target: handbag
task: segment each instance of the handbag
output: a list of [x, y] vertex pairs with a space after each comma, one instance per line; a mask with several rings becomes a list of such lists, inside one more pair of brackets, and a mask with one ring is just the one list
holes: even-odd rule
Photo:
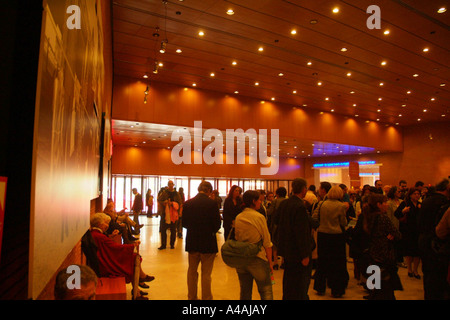
[[230, 232], [227, 239], [221, 248], [221, 253], [224, 263], [230, 267], [235, 268], [243, 268], [247, 266], [249, 262], [253, 260], [257, 255], [260, 251], [262, 246], [262, 240], [256, 244], [248, 242], [240, 241], [232, 239], [230, 236], [234, 228], [234, 226]]

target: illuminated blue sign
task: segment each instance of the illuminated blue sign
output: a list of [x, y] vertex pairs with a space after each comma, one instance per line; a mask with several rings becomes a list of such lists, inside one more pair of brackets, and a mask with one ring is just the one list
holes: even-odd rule
[[[336, 167], [349, 166], [349, 162], [338, 162], [336, 163], [330, 163], [314, 164], [313, 167], [316, 168], [321, 168]], [[374, 161], [358, 161], [359, 165], [369, 165], [377, 163]]]

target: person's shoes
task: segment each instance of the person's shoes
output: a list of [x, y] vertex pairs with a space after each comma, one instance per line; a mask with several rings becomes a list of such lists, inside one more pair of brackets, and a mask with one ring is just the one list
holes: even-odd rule
[[169, 247], [172, 249], [176, 248], [172, 245]]
[[150, 300], [146, 297], [144, 296], [138, 296], [138, 298], [137, 296], [135, 300]]
[[413, 276], [417, 279], [421, 279], [421, 276], [418, 274], [413, 274]]
[[317, 291], [316, 294], [320, 296], [324, 296], [325, 294], [325, 292]]
[[[140, 290], [139, 291], [139, 296], [144, 296], [148, 295], [148, 292], [147, 292]], [[131, 295], [133, 295], [133, 288], [131, 291]]]
[[165, 246], [161, 246], [157, 249], [159, 250], [163, 250], [167, 248]]
[[146, 275], [146, 277], [145, 278], [141, 278], [140, 277], [139, 282], [150, 282], [154, 280], [156, 278], [153, 276]]
[[143, 282], [139, 282], [139, 287], [146, 289], [150, 287], [149, 286]]
[[332, 297], [335, 298], [342, 298], [343, 294], [334, 294], [336, 293], [332, 294]]

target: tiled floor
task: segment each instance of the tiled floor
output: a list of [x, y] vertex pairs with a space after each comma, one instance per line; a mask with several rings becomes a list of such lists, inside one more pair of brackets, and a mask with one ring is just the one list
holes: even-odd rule
[[[150, 283], [150, 289], [142, 289], [149, 293], [147, 297], [151, 300], [187, 300], [187, 283], [186, 276], [188, 265], [187, 254], [185, 247], [184, 239], [177, 239], [175, 249], [158, 250], [160, 243], [159, 225], [160, 219], [141, 216], [139, 221], [144, 224], [140, 237], [141, 241], [140, 250], [143, 260], [142, 266], [145, 272], [156, 277], [154, 281]], [[239, 300], [239, 281], [235, 270], [225, 265], [218, 252], [213, 269], [212, 280], [212, 290], [215, 300]], [[404, 289], [403, 291], [396, 291], [395, 295], [398, 300], [423, 300], [423, 285], [422, 280], [408, 277], [406, 268], [400, 268], [399, 273]], [[366, 292], [353, 277], [353, 264], [349, 261], [348, 268], [350, 279], [346, 293], [340, 300], [362, 300]], [[282, 300], [282, 285], [283, 269], [274, 271], [275, 284], [273, 290], [275, 300]], [[312, 288], [313, 284], [312, 279], [309, 294], [311, 300], [337, 300], [331, 296], [329, 288], [324, 296], [318, 296]], [[223, 232], [217, 235], [219, 249], [223, 242]], [[260, 297], [254, 285], [253, 300], [259, 300]], [[201, 288], [199, 284], [199, 294], [201, 299]], [[128, 291], [130, 296], [131, 284]]]

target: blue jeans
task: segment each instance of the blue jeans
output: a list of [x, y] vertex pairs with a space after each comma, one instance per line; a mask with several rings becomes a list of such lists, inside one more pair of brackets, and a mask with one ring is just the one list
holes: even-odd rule
[[252, 300], [252, 296], [253, 280], [255, 280], [261, 300], [273, 300], [272, 285], [270, 271], [271, 273], [270, 267], [268, 261], [259, 258], [255, 258], [244, 268], [236, 268], [240, 284], [240, 300]]

